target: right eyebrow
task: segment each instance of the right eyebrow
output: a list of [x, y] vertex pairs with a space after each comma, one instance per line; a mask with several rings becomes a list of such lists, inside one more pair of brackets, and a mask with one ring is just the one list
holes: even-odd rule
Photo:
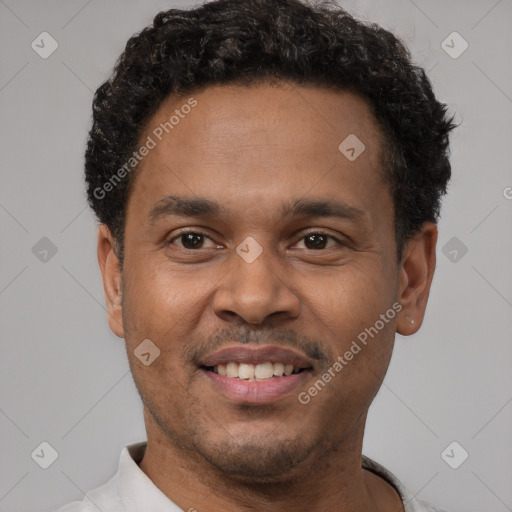
[[204, 198], [192, 198], [169, 195], [160, 200], [153, 206], [148, 215], [149, 223], [153, 226], [160, 218], [173, 215], [190, 217], [211, 216], [218, 216], [226, 210], [217, 202]]

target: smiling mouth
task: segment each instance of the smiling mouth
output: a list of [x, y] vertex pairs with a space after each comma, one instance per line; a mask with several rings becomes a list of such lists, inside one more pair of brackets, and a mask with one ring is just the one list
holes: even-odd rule
[[218, 374], [222, 376], [241, 381], [246, 381], [250, 382], [263, 381], [278, 379], [303, 372], [312, 369], [311, 367], [304, 367], [291, 364], [286, 364], [282, 362], [275, 362], [269, 361], [258, 364], [242, 363], [233, 361], [225, 364], [220, 364], [213, 366], [201, 366], [204, 370]]

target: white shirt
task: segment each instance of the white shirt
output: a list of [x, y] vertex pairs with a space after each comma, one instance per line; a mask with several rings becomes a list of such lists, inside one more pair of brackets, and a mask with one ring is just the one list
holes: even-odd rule
[[[160, 512], [188, 512], [181, 509], [162, 493], [143, 471], [139, 468], [138, 463], [142, 460], [147, 443], [141, 442], [124, 447], [121, 453], [118, 471], [107, 483], [91, 491], [79, 502], [75, 501], [57, 510], [56, 512], [106, 512], [139, 512], [143, 511]], [[445, 512], [430, 504], [416, 499], [392, 473], [378, 463], [363, 455], [362, 460], [362, 467], [373, 472], [384, 479], [396, 489], [403, 501], [405, 512]]]

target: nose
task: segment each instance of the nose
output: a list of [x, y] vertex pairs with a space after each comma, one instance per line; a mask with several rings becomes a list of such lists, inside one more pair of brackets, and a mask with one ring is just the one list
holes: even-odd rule
[[215, 314], [224, 320], [232, 321], [235, 316], [249, 324], [261, 324], [271, 316], [281, 316], [288, 319], [296, 318], [300, 311], [300, 300], [290, 288], [283, 270], [278, 264], [271, 265], [271, 259], [264, 250], [255, 260], [249, 263], [234, 253], [234, 265], [222, 281], [214, 296], [213, 303]]

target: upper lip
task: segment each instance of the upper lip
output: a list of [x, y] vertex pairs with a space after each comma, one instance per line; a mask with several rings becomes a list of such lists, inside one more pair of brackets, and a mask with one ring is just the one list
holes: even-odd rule
[[212, 367], [221, 364], [226, 364], [230, 362], [234, 362], [250, 364], [259, 364], [267, 362], [280, 362], [284, 364], [291, 364], [296, 368], [309, 368], [313, 366], [312, 361], [304, 355], [287, 348], [276, 346], [267, 345], [254, 347], [246, 346], [236, 346], [224, 348], [208, 355], [200, 361], [200, 366]]

